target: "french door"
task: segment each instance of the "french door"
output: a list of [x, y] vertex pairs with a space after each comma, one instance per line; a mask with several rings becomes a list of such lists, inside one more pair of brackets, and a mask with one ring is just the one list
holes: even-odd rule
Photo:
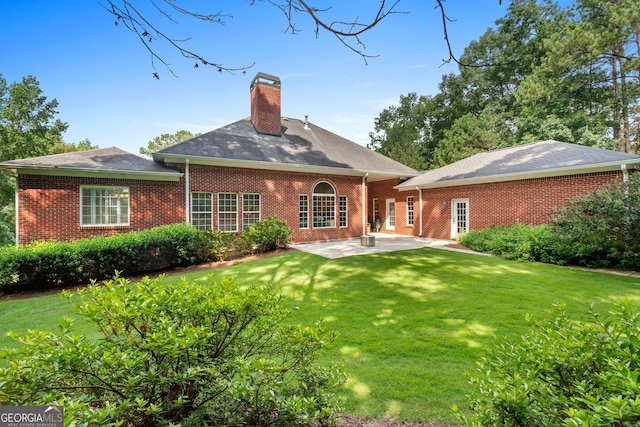
[[395, 230], [395, 199], [386, 199], [386, 230]]
[[467, 232], [469, 229], [469, 199], [453, 199], [451, 202], [451, 238], [454, 239], [458, 238], [461, 234]]

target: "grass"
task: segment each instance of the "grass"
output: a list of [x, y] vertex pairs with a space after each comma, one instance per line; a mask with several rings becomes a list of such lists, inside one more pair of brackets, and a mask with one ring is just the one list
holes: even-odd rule
[[[534, 319], [542, 319], [554, 302], [565, 302], [572, 313], [586, 313], [585, 302], [593, 302], [601, 313], [615, 301], [624, 298], [640, 301], [640, 279], [610, 275], [548, 265], [518, 262], [426, 248], [408, 251], [368, 255], [331, 260], [301, 252], [291, 252], [281, 256], [244, 263], [230, 268], [209, 272], [215, 277], [234, 276], [239, 284], [272, 282], [277, 284], [286, 306], [292, 309], [292, 321], [305, 324], [321, 320], [340, 333], [338, 340], [323, 354], [322, 358], [344, 363], [349, 379], [340, 393], [345, 399], [345, 411], [356, 415], [387, 416], [412, 420], [454, 422], [449, 409], [453, 404], [466, 408], [465, 395], [472, 392], [464, 373], [472, 371], [483, 350], [494, 343], [497, 337], [507, 336], [517, 338], [528, 329], [524, 316], [529, 312]], [[56, 319], [70, 314], [69, 308], [60, 296], [50, 296], [31, 300], [0, 302], [0, 331], [11, 330], [22, 331], [28, 328], [52, 328]], [[198, 272], [185, 275], [193, 282], [201, 279], [209, 273]], [[181, 279], [173, 275], [165, 280], [172, 281]], [[78, 329], [87, 328], [87, 324], [79, 324]], [[0, 347], [9, 342], [0, 340]]]

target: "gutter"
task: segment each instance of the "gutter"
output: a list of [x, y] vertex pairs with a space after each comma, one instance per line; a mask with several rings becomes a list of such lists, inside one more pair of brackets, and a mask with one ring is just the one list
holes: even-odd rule
[[185, 217], [186, 215], [185, 222], [186, 224], [190, 224], [190, 192], [189, 169], [189, 159], [186, 159], [185, 164]]

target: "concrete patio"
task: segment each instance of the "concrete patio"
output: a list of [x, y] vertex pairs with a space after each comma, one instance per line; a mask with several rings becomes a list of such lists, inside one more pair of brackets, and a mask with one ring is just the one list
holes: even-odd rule
[[339, 240], [323, 242], [303, 243], [292, 245], [295, 249], [332, 259], [350, 256], [396, 251], [415, 249], [426, 247], [480, 255], [491, 256], [489, 255], [455, 247], [456, 241], [450, 240], [416, 237], [396, 234], [378, 233], [370, 234], [375, 237], [375, 246], [362, 246], [360, 238]]

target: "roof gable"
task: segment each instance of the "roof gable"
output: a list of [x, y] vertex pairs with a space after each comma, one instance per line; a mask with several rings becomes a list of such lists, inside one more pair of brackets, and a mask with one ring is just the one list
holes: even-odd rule
[[549, 140], [480, 153], [443, 167], [425, 172], [397, 186], [398, 189], [432, 188], [540, 177], [545, 176], [556, 176], [619, 169], [622, 164], [640, 164], [640, 156], [608, 150]]

